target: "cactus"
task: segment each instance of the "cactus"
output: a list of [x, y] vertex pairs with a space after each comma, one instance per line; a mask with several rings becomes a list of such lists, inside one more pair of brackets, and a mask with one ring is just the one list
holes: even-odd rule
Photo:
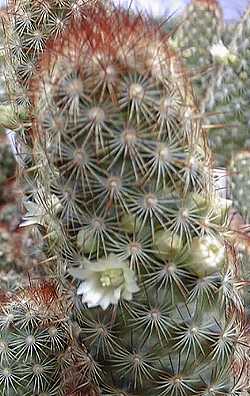
[[242, 276], [246, 283], [245, 294], [244, 292], [246, 306], [248, 313], [248, 317], [250, 317], [250, 288], [249, 284], [250, 270], [250, 237], [249, 233], [250, 211], [249, 197], [250, 187], [250, 151], [240, 151], [233, 156], [230, 165], [229, 170], [231, 177], [231, 182], [230, 184], [232, 197], [234, 205], [238, 212], [238, 216], [241, 215], [242, 220], [236, 230], [239, 260], [241, 264]]
[[4, 134], [3, 133], [1, 137], [0, 135], [0, 167], [1, 171], [0, 178], [0, 205], [7, 202], [8, 199], [8, 202], [10, 198], [8, 195], [8, 198], [5, 190], [7, 185], [7, 184], [11, 183], [14, 179], [16, 166], [14, 158], [9, 145], [6, 141]]
[[20, 211], [17, 211], [15, 202], [1, 207], [0, 214], [0, 290], [13, 291], [17, 290], [23, 285], [28, 283], [29, 277], [39, 277], [43, 272], [39, 263], [44, 259], [42, 252], [42, 241], [37, 238], [27, 229], [19, 229], [18, 226], [20, 222]]
[[214, 78], [203, 104], [203, 109], [210, 114], [208, 118], [208, 122], [213, 129], [209, 129], [211, 146], [215, 153], [217, 161], [222, 165], [229, 165], [232, 154], [244, 149], [249, 148], [250, 143], [249, 139], [250, 123], [248, 107], [249, 103], [249, 83], [250, 47], [249, 43], [250, 25], [250, 9], [249, 6], [244, 15], [236, 28], [234, 37], [229, 47], [229, 51], [224, 60], [224, 65], [221, 66]]
[[250, 205], [249, 201], [250, 183], [250, 151], [240, 151], [233, 156], [229, 169], [231, 177], [231, 191], [235, 208], [241, 213], [246, 222], [250, 222]]
[[[243, 217], [245, 222], [249, 222], [248, 188], [249, 182], [249, 174], [248, 170], [249, 156], [248, 151], [250, 143], [249, 137], [250, 127], [249, 110], [249, 92], [250, 88], [249, 83], [250, 49], [249, 41], [250, 25], [249, 20], [250, 10], [249, 6], [238, 24], [234, 29], [234, 33], [233, 38], [228, 48], [228, 53], [225, 52], [225, 57], [222, 56], [222, 64], [214, 78], [203, 104], [203, 108], [208, 114], [207, 120], [209, 129], [210, 140], [211, 146], [214, 151], [217, 162], [221, 165], [228, 167], [228, 173], [230, 178], [229, 183], [232, 196], [233, 205]], [[245, 236], [247, 228], [246, 223], [238, 232], [237, 244], [239, 260], [241, 263], [241, 268], [242, 276], [247, 284], [249, 281], [249, 248], [245, 246]], [[246, 306], [249, 312], [249, 285], [244, 292]]]
[[208, 87], [210, 79], [216, 69], [216, 64], [210, 52], [210, 48], [221, 40], [224, 26], [222, 9], [221, 9], [217, 0], [192, 0], [186, 7], [182, 16], [180, 24], [175, 37], [176, 46], [181, 49], [190, 73], [193, 77], [198, 96], [202, 98]]
[[233, 19], [228, 21], [224, 24], [224, 28], [222, 34], [222, 40], [227, 47], [231, 44], [232, 38], [234, 36], [236, 29], [238, 25], [238, 21]]
[[12, 102], [15, 102], [18, 107], [22, 109], [29, 107], [29, 96], [27, 92], [30, 80], [36, 67], [37, 61], [45, 46], [46, 42], [58, 37], [64, 30], [71, 18], [77, 18], [84, 12], [84, 1], [80, 0], [54, 0], [50, 1], [32, 0], [10, 0], [7, 9], [7, 13], [3, 17], [5, 24], [5, 38], [6, 58], [8, 67], [6, 69], [9, 95]]
[[62, 380], [61, 373], [60, 355], [65, 351], [69, 343], [69, 330], [65, 321], [65, 314], [61, 307], [52, 285], [44, 283], [36, 287], [30, 287], [15, 295], [7, 298], [6, 302], [1, 304], [0, 311], [0, 326], [1, 330], [0, 343], [0, 390], [1, 394], [6, 396], [23, 395], [31, 396], [36, 395], [61, 395], [60, 389]]
[[4, 35], [2, 27], [0, 22], [0, 103], [5, 103], [7, 99], [5, 87], [5, 59], [4, 52], [5, 54], [4, 47]]
[[[229, 52], [222, 62], [224, 62], [215, 76], [203, 105], [205, 110], [212, 115], [209, 115], [208, 120], [209, 127], [210, 142], [215, 154], [215, 158], [220, 165], [228, 166], [229, 183], [234, 207], [236, 208], [243, 218], [242, 224], [240, 230], [238, 230], [237, 247], [239, 259], [241, 266], [242, 277], [247, 284], [249, 281], [249, 248], [246, 246], [245, 235], [247, 231], [247, 227], [245, 223], [249, 222], [250, 207], [248, 203], [249, 177], [250, 175], [248, 170], [249, 154], [247, 150], [250, 144], [249, 135], [250, 131], [249, 106], [249, 92], [250, 88], [249, 83], [250, 49], [249, 41], [250, 25], [249, 20], [250, 10], [249, 5], [246, 11], [239, 23], [234, 29], [234, 34], [233, 39], [229, 46]], [[249, 312], [249, 286], [246, 286], [244, 295], [246, 306]]]
[[[30, 233], [25, 232], [17, 232], [13, 230], [9, 223], [21, 215], [12, 207], [15, 200], [15, 172], [16, 164], [11, 148], [15, 155], [17, 161], [23, 166], [29, 161], [25, 146], [20, 146], [18, 137], [11, 131], [14, 129], [21, 134], [24, 122], [26, 126], [31, 122], [26, 107], [29, 103], [29, 98], [27, 90], [29, 81], [33, 72], [31, 66], [35, 67], [37, 61], [44, 48], [46, 41], [58, 37], [70, 18], [76, 18], [83, 9], [83, 3], [78, 1], [60, 1], [55, 0], [51, 2], [10, 0], [7, 8], [2, 10], [1, 15], [3, 26], [0, 33], [1, 47], [1, 56], [0, 63], [1, 67], [0, 98], [1, 103], [0, 110], [0, 126], [2, 134], [1, 138], [0, 161], [1, 174], [0, 179], [0, 205], [11, 201], [12, 206], [4, 207], [0, 214], [0, 220], [2, 224], [2, 232], [0, 244], [2, 280], [1, 287], [5, 287], [5, 283], [9, 284], [9, 279], [13, 285], [13, 277], [18, 279], [16, 288], [19, 284], [20, 271], [26, 274], [27, 270], [34, 275], [33, 267], [40, 255], [40, 248], [35, 250]], [[12, 147], [7, 143], [4, 128], [11, 129], [6, 131]], [[8, 220], [8, 212], [12, 214], [13, 218]], [[5, 47], [5, 58], [4, 53], [2, 46]], [[30, 244], [34, 247], [32, 253]], [[27, 276], [23, 274], [24, 279]]]
[[[9, 292], [1, 293], [0, 314], [0, 394], [6, 396], [24, 395], [29, 396], [57, 396], [74, 394], [79, 395], [88, 395], [87, 391], [93, 392], [96, 387], [90, 380], [92, 371], [87, 369], [90, 358], [85, 347], [76, 341], [73, 336], [75, 325], [69, 318], [69, 306], [67, 300], [60, 295], [53, 282], [40, 281], [25, 288], [20, 289], [14, 294]], [[77, 393], [77, 388], [86, 393]]]
[[[157, 25], [149, 20], [114, 7], [107, 10], [99, 5], [85, 8], [85, 16], [72, 21], [62, 35], [48, 44], [29, 86], [33, 124], [23, 132], [23, 143], [32, 156], [28, 180], [32, 187], [25, 203], [24, 225], [38, 227], [44, 239], [51, 274], [63, 296], [63, 301], [71, 301], [71, 317], [65, 317], [65, 323], [73, 323], [73, 336], [77, 345], [72, 356], [69, 347], [63, 359], [70, 373], [80, 366], [81, 382], [68, 384], [67, 394], [76, 394], [79, 390], [91, 395], [182, 396], [224, 394], [234, 396], [244, 390], [244, 369], [237, 376], [231, 368], [237, 358], [245, 361], [243, 309], [236, 270], [231, 255], [227, 254], [227, 218], [228, 202], [216, 195], [210, 166], [211, 156], [190, 81], [180, 58], [171, 47], [168, 36]], [[11, 326], [10, 334], [22, 365], [27, 356], [25, 380], [28, 386], [41, 386], [36, 392], [48, 392], [29, 370], [33, 357], [41, 357], [43, 345], [31, 357], [19, 341], [19, 336]], [[48, 386], [55, 386], [64, 378], [56, 392], [64, 394], [65, 375], [56, 357], [50, 356], [54, 363], [46, 372]], [[77, 288], [77, 296], [72, 296], [72, 282]]]

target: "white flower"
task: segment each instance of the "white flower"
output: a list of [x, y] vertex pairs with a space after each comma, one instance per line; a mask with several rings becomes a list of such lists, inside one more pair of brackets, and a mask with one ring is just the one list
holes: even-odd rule
[[112, 254], [107, 257], [94, 262], [87, 262], [84, 269], [72, 269], [68, 272], [76, 278], [83, 280], [78, 289], [77, 294], [82, 296], [82, 302], [87, 304], [89, 308], [100, 306], [103, 310], [107, 309], [110, 304], [117, 304], [120, 299], [131, 300], [133, 294], [139, 290], [134, 272], [130, 269], [127, 261], [123, 261], [118, 257]]
[[53, 194], [51, 195], [47, 194], [40, 188], [35, 192], [33, 197], [35, 201], [25, 201], [23, 205], [27, 211], [20, 226], [21, 227], [38, 224], [44, 226], [49, 223], [52, 215], [57, 213], [61, 209], [61, 205], [58, 197]]
[[198, 238], [193, 238], [191, 246], [191, 255], [190, 266], [196, 274], [200, 277], [210, 275], [221, 270], [222, 267], [225, 260], [225, 248], [222, 242], [215, 238], [208, 235]]
[[217, 59], [218, 61], [227, 62], [230, 57], [231, 54], [229, 50], [224, 44], [221, 40], [217, 43], [212, 45], [211, 49], [210, 47], [210, 52], [214, 59]]

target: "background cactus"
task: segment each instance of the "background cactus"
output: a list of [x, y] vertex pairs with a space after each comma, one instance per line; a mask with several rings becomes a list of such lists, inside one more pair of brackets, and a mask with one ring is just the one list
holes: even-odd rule
[[240, 151], [234, 155], [229, 168], [231, 182], [230, 186], [234, 206], [242, 217], [238, 227], [236, 225], [237, 242], [239, 259], [241, 264], [242, 273], [243, 277], [246, 282], [245, 294], [245, 302], [249, 317], [250, 311], [250, 286], [248, 285], [250, 277], [250, 235], [249, 231], [250, 211], [249, 199], [250, 185], [250, 173], [249, 169], [250, 161], [250, 155], [249, 151]]
[[[187, 396], [194, 394], [205, 395], [219, 393], [236, 396], [244, 387], [244, 376], [234, 376], [231, 368], [236, 355], [245, 361], [245, 350], [239, 346], [244, 340], [243, 308], [234, 265], [226, 250], [226, 223], [228, 203], [216, 194], [211, 175], [210, 162], [211, 156], [190, 82], [181, 60], [171, 47], [168, 36], [149, 20], [131, 15], [126, 11], [96, 7], [85, 8], [85, 17], [71, 22], [64, 33], [49, 44], [29, 85], [33, 127], [24, 129], [21, 137], [31, 155], [31, 162], [27, 180], [31, 185], [31, 193], [26, 195], [24, 225], [37, 224], [44, 239], [50, 273], [66, 300], [72, 301], [71, 277], [76, 280], [78, 295], [70, 320], [74, 324], [76, 341], [87, 352], [76, 354], [89, 393], [106, 395]], [[55, 371], [49, 373], [48, 384], [59, 368], [55, 362]], [[78, 391], [73, 383], [72, 391]]]
[[208, 123], [214, 124], [214, 127], [209, 131], [211, 146], [215, 153], [218, 163], [222, 165], [229, 164], [232, 154], [238, 151], [249, 147], [249, 114], [248, 110], [249, 100], [249, 34], [250, 25], [249, 18], [250, 9], [248, 8], [237, 27], [232, 41], [229, 47], [229, 57], [224, 59], [224, 63], [214, 77], [213, 83], [208, 91], [207, 96], [203, 104], [203, 108], [208, 112], [213, 114], [208, 116]]
[[227, 21], [224, 25], [224, 28], [222, 34], [222, 40], [225, 45], [228, 46], [230, 45], [233, 37], [235, 33], [235, 31], [239, 22], [236, 20], [229, 20], [231, 21]]
[[[203, 108], [208, 114], [207, 121], [210, 125], [208, 130], [212, 149], [214, 151], [217, 164], [227, 167], [231, 196], [234, 206], [243, 217], [240, 228], [237, 228], [237, 252], [239, 261], [241, 265], [242, 276], [245, 280], [247, 285], [249, 281], [250, 266], [248, 241], [249, 237], [249, 228], [246, 223], [249, 222], [248, 187], [249, 183], [248, 167], [248, 150], [250, 142], [249, 137], [249, 112], [248, 110], [250, 97], [249, 94], [249, 35], [249, 14], [250, 10], [249, 6], [238, 24], [234, 29], [234, 33], [233, 38], [224, 57], [222, 55], [222, 65], [214, 76], [211, 86], [207, 92], [207, 96], [203, 104]], [[245, 303], [249, 310], [249, 287], [245, 287]]]
[[180, 18], [180, 26], [176, 29], [175, 42], [176, 46], [182, 50], [182, 54], [186, 61], [190, 73], [193, 78], [194, 84], [199, 98], [202, 98], [207, 89], [211, 77], [216, 69], [216, 63], [214, 60], [210, 51], [213, 45], [218, 44], [222, 38], [224, 25], [222, 10], [217, 0], [192, 0], [186, 7]]
[[250, 151], [240, 151], [234, 155], [231, 162], [229, 169], [230, 174], [231, 178], [231, 186], [232, 194], [234, 205], [238, 210], [246, 221], [249, 222], [250, 218], [250, 205], [249, 201], [250, 183]]

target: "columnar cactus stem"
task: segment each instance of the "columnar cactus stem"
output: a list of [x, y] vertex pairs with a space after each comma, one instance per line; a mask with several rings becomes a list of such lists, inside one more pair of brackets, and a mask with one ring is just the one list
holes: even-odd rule
[[210, 52], [211, 47], [221, 41], [224, 24], [223, 17], [223, 13], [217, 0], [192, 0], [186, 7], [181, 18], [180, 27], [177, 29], [175, 41], [176, 46], [181, 49], [191, 76], [193, 76], [194, 84], [199, 98], [203, 98], [210, 80], [216, 69], [216, 62], [213, 58]]
[[226, 54], [221, 56], [223, 63], [214, 77], [203, 104], [203, 110], [209, 113], [208, 121], [213, 128], [209, 130], [211, 146], [216, 154], [217, 162], [221, 165], [229, 164], [232, 154], [239, 150], [248, 149], [250, 144], [249, 135], [250, 130], [249, 107], [249, 59], [250, 47], [249, 43], [250, 23], [250, 10], [249, 6], [237, 27], [232, 41]]

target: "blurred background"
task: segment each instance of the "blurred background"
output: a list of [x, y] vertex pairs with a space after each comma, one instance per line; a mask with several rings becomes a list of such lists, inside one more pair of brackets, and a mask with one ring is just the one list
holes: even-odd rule
[[[116, 3], [123, 4], [132, 4], [132, 7], [136, 8], [140, 10], [144, 9], [151, 13], [155, 16], [169, 15], [169, 13], [176, 12], [181, 12], [184, 6], [190, 2], [189, 0], [128, 0], [115, 0]], [[249, 1], [250, 0], [221, 0], [220, 3], [224, 10], [225, 19], [229, 20], [232, 19], [239, 18]]]
[[[133, 8], [141, 10], [145, 10], [150, 13], [157, 17], [164, 15], [168, 15], [174, 12], [181, 12], [184, 6], [190, 2], [190, 0], [114, 0], [115, 3], [122, 4], [126, 5], [131, 3]], [[224, 10], [224, 15], [227, 20], [239, 18], [249, 1], [250, 0], [221, 0], [220, 3]], [[6, 0], [0, 0], [0, 5], [2, 6], [6, 4]]]

